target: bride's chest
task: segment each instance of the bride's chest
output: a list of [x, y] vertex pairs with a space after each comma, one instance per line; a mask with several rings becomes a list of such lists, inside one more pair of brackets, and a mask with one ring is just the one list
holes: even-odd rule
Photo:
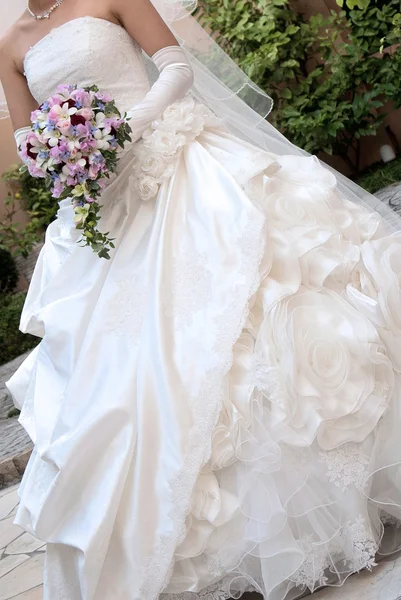
[[53, 30], [29, 50], [24, 61], [24, 69], [30, 91], [39, 104], [53, 94], [59, 84], [71, 84], [81, 86], [97, 85], [101, 90], [108, 91], [122, 110], [130, 108], [143, 97], [149, 88], [149, 82], [144, 65], [140, 48], [123, 28], [103, 20], [88, 17], [71, 21]]

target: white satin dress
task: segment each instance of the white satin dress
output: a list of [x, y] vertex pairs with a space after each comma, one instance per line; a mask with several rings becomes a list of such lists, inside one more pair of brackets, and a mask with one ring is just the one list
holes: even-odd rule
[[[35, 447], [22, 482], [16, 523], [47, 543], [44, 600], [222, 600], [254, 588], [268, 600], [284, 600], [326, 584], [340, 585], [350, 573], [373, 566], [379, 545], [385, 553], [397, 547], [396, 538], [386, 550], [382, 531], [395, 531], [401, 517], [401, 234], [387, 235], [378, 215], [346, 200], [336, 189], [336, 177], [313, 157], [274, 156], [232, 136], [212, 117], [192, 118], [195, 104], [189, 95], [170, 112], [172, 145], [180, 127], [190, 133], [153, 200], [145, 201], [151, 182], [141, 190], [136, 178], [135, 145], [125, 149], [117, 174], [103, 193], [100, 230], [113, 232], [117, 242], [110, 261], [98, 258], [89, 247], [79, 247], [69, 199], [61, 201], [57, 219], [49, 226], [22, 313], [21, 330], [44, 338], [7, 384]], [[61, 25], [30, 49], [25, 60], [26, 77], [34, 97], [41, 103], [62, 83], [95, 84], [111, 93], [123, 111], [145, 96], [149, 85], [140, 50], [124, 28], [87, 16]], [[155, 167], [151, 159], [147, 164], [150, 178]]]

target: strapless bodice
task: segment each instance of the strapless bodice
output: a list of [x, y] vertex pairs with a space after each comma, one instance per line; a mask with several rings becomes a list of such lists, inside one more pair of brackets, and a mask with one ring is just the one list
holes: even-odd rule
[[96, 84], [100, 90], [109, 92], [115, 100], [118, 107], [122, 111], [130, 109], [143, 98], [150, 86], [141, 48], [123, 27], [103, 19], [88, 16], [71, 20], [52, 30], [29, 50], [24, 60], [24, 69], [30, 91], [39, 104], [53, 94], [58, 85], [63, 83], [84, 86]]

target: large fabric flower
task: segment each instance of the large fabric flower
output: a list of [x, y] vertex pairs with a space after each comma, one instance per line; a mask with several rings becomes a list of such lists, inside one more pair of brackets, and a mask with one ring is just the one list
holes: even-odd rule
[[[339, 295], [329, 290], [314, 292], [301, 287], [298, 293], [284, 299], [273, 308], [264, 327], [271, 328], [268, 335], [274, 340], [274, 346], [265, 357], [266, 374], [280, 372], [280, 380], [272, 397], [273, 413], [292, 427], [297, 438], [302, 437], [309, 445], [316, 436], [321, 448], [330, 449], [348, 441], [362, 441], [373, 429], [386, 408], [393, 390], [393, 370], [383, 344], [371, 322], [358, 312]], [[269, 380], [265, 386], [269, 389]]]

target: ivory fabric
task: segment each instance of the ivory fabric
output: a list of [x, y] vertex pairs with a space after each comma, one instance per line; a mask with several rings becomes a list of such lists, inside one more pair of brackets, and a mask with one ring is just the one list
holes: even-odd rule
[[[47, 543], [44, 600], [222, 600], [254, 588], [268, 600], [292, 598], [325, 584], [340, 585], [352, 572], [373, 567], [378, 546], [389, 552], [398, 547], [400, 540], [383, 538], [384, 524], [399, 523], [401, 502], [400, 383], [401, 357], [401, 234], [388, 235], [378, 215], [350, 202], [338, 192], [335, 176], [312, 157], [279, 156], [264, 152], [228, 133], [188, 95], [165, 110], [163, 136], [152, 136], [145, 130], [139, 164], [136, 143], [126, 149], [116, 175], [103, 193], [100, 228], [115, 235], [116, 248], [108, 262], [78, 244], [70, 201], [62, 199], [56, 220], [48, 227], [22, 315], [21, 330], [44, 338], [7, 384], [35, 447], [19, 491], [21, 502], [14, 522]], [[97, 84], [125, 111], [145, 97], [149, 87], [139, 48], [124, 29], [89, 16], [58, 27], [29, 51], [24, 65], [32, 95], [41, 103], [60, 83]]]

